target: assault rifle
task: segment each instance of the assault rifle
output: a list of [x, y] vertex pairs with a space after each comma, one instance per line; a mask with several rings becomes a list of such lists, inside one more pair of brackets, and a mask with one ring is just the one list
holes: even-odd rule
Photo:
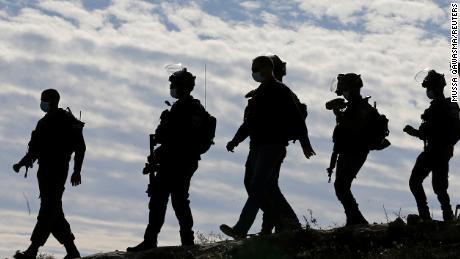
[[330, 164], [329, 168], [326, 169], [328, 173], [328, 178], [329, 176], [328, 183], [332, 182], [331, 181], [331, 177], [333, 173], [334, 168], [335, 170], [338, 154], [336, 151], [333, 151], [332, 156], [331, 154]]
[[[341, 98], [336, 98], [332, 100], [331, 100], [326, 103], [326, 109], [328, 110], [332, 110], [337, 117], [340, 116], [342, 110], [346, 108], [347, 106], [345, 99]], [[333, 172], [336, 166], [336, 165], [338, 154], [336, 151], [333, 151], [332, 155], [331, 155], [329, 168], [326, 169], [328, 174], [328, 183], [330, 183]]]
[[153, 187], [155, 181], [156, 173], [158, 169], [159, 165], [159, 157], [157, 152], [155, 149], [155, 147], [158, 143], [155, 138], [155, 134], [150, 134], [149, 137], [149, 151], [150, 153], [147, 159], [148, 161], [145, 165], [142, 173], [145, 175], [149, 174], [149, 182], [146, 193], [147, 193], [150, 198], [151, 195], [151, 191]]

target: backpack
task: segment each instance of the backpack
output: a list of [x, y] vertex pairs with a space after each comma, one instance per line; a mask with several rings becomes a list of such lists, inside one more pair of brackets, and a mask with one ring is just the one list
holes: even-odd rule
[[73, 114], [70, 108], [68, 106], [65, 110], [70, 119], [72, 129], [74, 129], [76, 131], [81, 131], [82, 133], [83, 128], [85, 124], [85, 123], [81, 121], [82, 120], [76, 118]]
[[296, 104], [300, 112], [303, 119], [305, 120], [308, 116], [308, 109], [306, 104], [301, 102], [297, 97], [298, 96], [295, 96]]
[[214, 143], [214, 139], [216, 130], [216, 126], [217, 122], [216, 118], [210, 114], [203, 108], [199, 115], [199, 119], [200, 123], [197, 125], [196, 134], [196, 150], [200, 155], [206, 153]]
[[[301, 102], [295, 93], [290, 89], [289, 88], [291, 95], [292, 99], [303, 121], [305, 121], [308, 115], [308, 111], [307, 106], [306, 104]], [[296, 125], [293, 125], [288, 129], [287, 136], [288, 141], [295, 141], [301, 138], [300, 137], [301, 132], [300, 131], [296, 129]]]
[[379, 113], [374, 103], [374, 107], [369, 104], [368, 105], [370, 113], [369, 118], [367, 124], [368, 125], [367, 130], [367, 138], [369, 150], [381, 150], [387, 147], [392, 144], [385, 138], [389, 135], [388, 121], [389, 121], [385, 115]]
[[76, 149], [76, 145], [79, 138], [83, 133], [83, 130], [85, 123], [75, 117], [69, 107], [68, 106], [65, 110], [66, 114], [67, 115], [70, 122], [70, 133], [71, 137], [72, 149], [74, 150]]

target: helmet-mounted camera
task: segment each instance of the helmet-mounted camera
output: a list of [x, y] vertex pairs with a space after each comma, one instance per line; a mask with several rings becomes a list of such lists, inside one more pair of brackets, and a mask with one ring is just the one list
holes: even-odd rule
[[331, 81], [331, 85], [330, 90], [338, 95], [343, 95], [343, 92], [352, 88], [356, 88], [358, 89], [364, 86], [361, 77], [361, 75], [353, 73], [348, 73], [346, 74], [338, 74], [338, 76]]

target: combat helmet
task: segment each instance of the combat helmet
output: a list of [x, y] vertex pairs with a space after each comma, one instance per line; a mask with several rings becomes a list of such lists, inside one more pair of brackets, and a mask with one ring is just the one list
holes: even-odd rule
[[435, 70], [429, 70], [423, 80], [422, 85], [423, 88], [432, 89], [443, 89], [446, 85], [446, 81], [444, 75], [444, 74], [437, 73]]
[[272, 60], [273, 64], [273, 71], [275, 76], [278, 76], [282, 78], [282, 77], [286, 75], [286, 62], [282, 61], [278, 56], [273, 54], [274, 55], [268, 55], [268, 57]]
[[335, 90], [334, 92], [339, 96], [343, 94], [343, 92], [349, 89], [354, 88], [358, 88], [358, 89], [363, 87], [363, 82], [361, 78], [361, 75], [353, 73], [348, 73], [346, 74], [338, 74], [337, 79], [333, 81], [337, 81], [336, 82], [333, 86], [334, 89], [331, 88], [331, 90]]
[[180, 70], [175, 72], [170, 75], [169, 80], [171, 84], [189, 91], [190, 92], [194, 89], [195, 83], [195, 79], [196, 77], [191, 73], [187, 71], [187, 68], [184, 68]]

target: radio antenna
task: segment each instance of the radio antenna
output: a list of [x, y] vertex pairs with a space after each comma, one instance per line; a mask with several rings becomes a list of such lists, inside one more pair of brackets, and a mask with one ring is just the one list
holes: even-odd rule
[[204, 83], [205, 89], [204, 96], [205, 94], [204, 98], [205, 96], [205, 109], [206, 111], [207, 103], [207, 67], [205, 62], [205, 68], [204, 66], [205, 72], [205, 79]]

